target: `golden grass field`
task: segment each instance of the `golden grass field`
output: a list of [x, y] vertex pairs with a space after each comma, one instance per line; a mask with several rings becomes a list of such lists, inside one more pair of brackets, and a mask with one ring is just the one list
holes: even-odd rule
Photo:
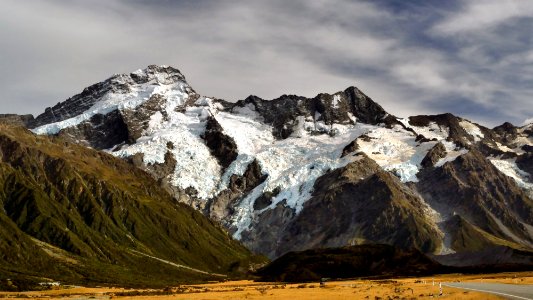
[[173, 287], [162, 290], [143, 290], [112, 288], [86, 288], [82, 287], [60, 288], [46, 291], [14, 293], [0, 292], [0, 298], [65, 299], [156, 299], [160, 300], [173, 299], [209, 300], [250, 299], [288, 299], [293, 300], [334, 299], [427, 299], [431, 298], [448, 299], [503, 299], [496, 296], [446, 287], [443, 287], [443, 295], [439, 296], [439, 282], [468, 281], [498, 283], [533, 284], [533, 272], [522, 272], [520, 273], [509, 273], [474, 275], [460, 275], [456, 274], [422, 278], [412, 278], [385, 280], [366, 280], [332, 281], [321, 287], [319, 283], [295, 284], [282, 284], [264, 283], [249, 281], [233, 281], [194, 285], [185, 285]]

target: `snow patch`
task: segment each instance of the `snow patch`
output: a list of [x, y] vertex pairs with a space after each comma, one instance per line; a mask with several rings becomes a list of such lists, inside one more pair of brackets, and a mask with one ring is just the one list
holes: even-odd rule
[[470, 122], [465, 120], [461, 120], [459, 123], [462, 128], [470, 135], [474, 138], [474, 142], [477, 142], [482, 141], [480, 140], [484, 138], [484, 135], [478, 126]]
[[445, 126], [441, 126], [434, 122], [429, 122], [428, 126], [422, 127], [414, 126], [410, 125], [407, 117], [402, 119], [397, 119], [405, 126], [413, 130], [418, 134], [420, 134], [429, 139], [432, 140], [434, 139], [438, 141], [445, 140], [449, 137], [449, 129]]
[[437, 142], [428, 142], [420, 144], [415, 141], [416, 137], [411, 132], [407, 131], [400, 126], [396, 126], [391, 129], [379, 127], [366, 134], [372, 139], [369, 141], [357, 140], [361, 150], [374, 160], [384, 169], [392, 172], [399, 176], [402, 182], [418, 182], [416, 175], [421, 167], [421, 162], [428, 152]]
[[506, 159], [500, 159], [489, 157], [490, 162], [501, 172], [511, 178], [516, 182], [518, 186], [527, 191], [531, 195], [533, 195], [533, 183], [531, 183], [531, 178], [530, 174], [522, 170], [517, 166], [516, 162], [516, 158]]
[[448, 141], [441, 141], [441, 142], [444, 146], [446, 149], [446, 155], [445, 157], [440, 159], [435, 163], [435, 167], [442, 167], [445, 163], [454, 161], [456, 158], [469, 152], [468, 151], [467, 149], [463, 149], [456, 146], [455, 143]]
[[[181, 189], [193, 188], [198, 192], [197, 197], [206, 200], [216, 195], [221, 178], [221, 168], [217, 160], [211, 154], [201, 136], [204, 132], [208, 116], [212, 114], [215, 106], [210, 99], [202, 99], [196, 103], [207, 106], [190, 106], [183, 112], [177, 112], [174, 108], [184, 101], [175, 99], [177, 101], [166, 101], [164, 109], [168, 117], [163, 119], [158, 112], [151, 116], [148, 129], [144, 133], [142, 137], [137, 140], [135, 144], [125, 146], [112, 154], [119, 157], [128, 157], [140, 153], [144, 154], [144, 164], [164, 163], [165, 154], [170, 151], [176, 159], [176, 166], [171, 178], [171, 183]], [[173, 143], [173, 149], [168, 149], [167, 142]]]
[[332, 106], [334, 109], [338, 109], [339, 108], [339, 104], [341, 100], [341, 99], [340, 95], [334, 95], [333, 98], [332, 102]]

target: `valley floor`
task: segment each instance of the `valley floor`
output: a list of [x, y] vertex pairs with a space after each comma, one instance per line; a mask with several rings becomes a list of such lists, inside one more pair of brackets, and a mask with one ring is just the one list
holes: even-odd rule
[[[509, 273], [474, 275], [465, 275], [455, 274], [421, 278], [410, 278], [387, 280], [365, 280], [335, 281], [327, 282], [321, 288], [320, 283], [292, 284], [261, 283], [250, 281], [232, 281], [217, 283], [178, 286], [161, 290], [139, 290], [115, 288], [93, 288], [75, 287], [45, 291], [16, 293], [0, 292], [0, 298], [67, 299], [157, 299], [161, 300], [172, 299], [263, 299], [289, 299], [293, 300], [306, 299], [424, 299], [432, 298], [447, 299], [504, 299], [499, 296], [445, 286], [446, 283], [501, 283], [519, 285], [533, 285], [533, 272], [522, 272], [520, 273]], [[439, 292], [441, 282], [443, 283], [441, 297]]]

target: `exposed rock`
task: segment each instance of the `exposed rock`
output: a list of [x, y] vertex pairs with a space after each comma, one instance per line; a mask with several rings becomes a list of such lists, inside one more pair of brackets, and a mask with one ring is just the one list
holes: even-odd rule
[[243, 107], [251, 104], [264, 120], [264, 122], [273, 126], [273, 134], [276, 138], [285, 139], [291, 135], [297, 122], [297, 117], [302, 116], [313, 119], [315, 123], [319, 121], [325, 125], [329, 125], [333, 123], [351, 124], [355, 121], [370, 124], [375, 124], [382, 123], [388, 115], [383, 108], [355, 87], [350, 87], [344, 91], [333, 95], [322, 93], [313, 98], [308, 98], [292, 95], [284, 95], [278, 98], [271, 100], [264, 100], [256, 96], [250, 96], [244, 100], [236, 102], [234, 107]]
[[214, 116], [210, 116], [207, 121], [205, 132], [202, 136], [211, 152], [213, 156], [217, 158], [221, 166], [225, 169], [237, 158], [238, 154], [238, 150], [235, 141], [224, 133], [223, 129], [218, 122]]
[[501, 125], [494, 127], [493, 130], [496, 134], [500, 136], [505, 143], [510, 143], [516, 139], [518, 135], [518, 129], [512, 124], [508, 122], [506, 122]]
[[359, 150], [359, 145], [356, 141], [361, 140], [365, 142], [371, 142], [372, 140], [372, 138], [365, 134], [363, 134], [358, 137], [358, 138], [351, 142], [346, 146], [343, 149], [341, 157], [343, 157], [351, 153], [353, 153]]
[[[461, 118], [457, 117], [449, 113], [444, 114], [436, 115], [425, 115], [413, 116], [409, 117], [409, 124], [415, 126], [422, 127], [429, 126], [430, 123], [433, 122], [443, 127], [448, 128], [449, 132], [448, 140], [453, 141], [459, 146], [466, 148], [469, 148], [469, 144], [475, 143], [474, 137], [471, 136], [460, 124]], [[491, 140], [497, 137], [490, 130], [480, 125], [474, 124], [479, 127], [479, 130], [485, 135], [484, 139]]]
[[241, 240], [248, 248], [257, 253], [261, 253], [269, 257], [278, 257], [277, 250], [281, 245], [280, 237], [285, 229], [296, 216], [295, 210], [290, 207], [286, 204], [286, 198], [276, 204], [273, 209], [265, 210], [253, 224], [253, 230], [243, 231]]
[[533, 153], [533, 146], [525, 144], [526, 145], [524, 145], [520, 148], [526, 152], [531, 153]]
[[125, 122], [122, 114], [118, 110], [114, 110], [106, 115], [96, 114], [88, 120], [74, 127], [69, 127], [59, 132], [58, 135], [71, 142], [77, 143], [97, 149], [108, 149], [116, 145], [127, 142], [129, 138], [129, 129]]
[[125, 110], [122, 112], [124, 121], [125, 122], [128, 134], [128, 143], [135, 143], [136, 140], [142, 136], [144, 131], [149, 127], [150, 117], [156, 113], [160, 113], [162, 118], [165, 119], [167, 118], [166, 111], [162, 109], [166, 101], [165, 98], [158, 94], [153, 94], [149, 99], [149, 100], [143, 103], [133, 110]]
[[259, 197], [255, 200], [253, 206], [255, 211], [256, 210], [261, 210], [271, 205], [272, 203], [272, 199], [278, 195], [281, 191], [279, 187], [274, 190], [275, 191], [270, 192], [270, 191], [265, 192]]
[[[519, 168], [524, 171], [528, 173], [529, 173], [530, 176], [533, 176], [533, 157], [533, 153], [529, 152], [531, 153], [526, 153], [521, 155], [517, 157], [516, 162]], [[533, 179], [533, 177], [529, 178]]]
[[453, 161], [445, 163], [442, 168], [424, 169], [418, 175], [419, 181], [416, 186], [422, 196], [446, 219], [456, 214], [460, 216], [471, 224], [478, 227], [487, 233], [499, 238], [526, 245], [532, 245], [533, 237], [524, 224], [532, 224], [533, 218], [533, 202], [516, 184], [512, 179], [502, 173], [495, 167], [479, 152], [472, 149], [470, 152], [457, 158]]
[[446, 155], [446, 149], [443, 144], [439, 142], [428, 152], [422, 161], [421, 164], [423, 168], [433, 167], [440, 159], [445, 157]]
[[237, 203], [252, 190], [267, 179], [267, 175], [263, 174], [260, 166], [256, 159], [248, 165], [246, 170], [242, 176], [232, 175], [230, 181], [228, 188], [220, 193], [218, 196], [213, 199], [207, 204], [205, 209], [207, 214], [212, 218], [218, 221], [223, 221], [230, 217], [234, 213], [233, 206]]
[[348, 144], [348, 145], [344, 147], [341, 157], [343, 157], [351, 153], [353, 153], [359, 150], [359, 146], [357, 143], [357, 139]]
[[415, 140], [416, 142], [423, 143], [431, 141], [423, 135], [422, 134], [418, 134]]

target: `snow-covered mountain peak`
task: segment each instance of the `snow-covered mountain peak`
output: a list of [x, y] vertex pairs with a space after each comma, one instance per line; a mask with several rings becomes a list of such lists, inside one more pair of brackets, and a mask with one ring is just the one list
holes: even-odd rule
[[92, 118], [96, 115], [105, 115], [116, 110], [133, 109], [147, 101], [153, 96], [158, 94], [166, 97], [171, 101], [178, 101], [181, 105], [185, 96], [195, 93], [185, 80], [184, 76], [174, 67], [151, 65], [144, 69], [135, 71], [129, 74], [117, 74], [102, 82], [87, 87], [80, 93], [52, 107], [47, 108], [44, 113], [38, 116], [31, 122], [30, 127], [35, 127], [34, 132], [42, 134], [56, 134], [62, 129], [77, 125]]
[[[432, 207], [413, 187], [427, 188], [434, 173], [455, 171], [462, 174], [453, 178], [468, 176], [470, 171], [464, 171], [471, 161], [482, 164], [491, 173], [496, 168], [523, 189], [533, 191], [533, 185], [522, 157], [533, 148], [533, 133], [529, 127], [517, 128], [509, 124], [490, 129], [451, 114], [416, 116], [400, 119], [386, 112], [381, 106], [354, 86], [335, 93], [322, 93], [312, 98], [285, 94], [269, 101], [253, 95], [234, 103], [196, 93], [176, 68], [154, 65], [128, 74], [119, 74], [87, 88], [81, 93], [47, 110], [33, 121], [33, 131], [39, 134], [55, 134], [74, 142], [100, 149], [127, 160], [150, 173], [164, 188], [181, 201], [191, 204], [225, 225], [238, 238], [257, 246], [264, 240], [276, 244], [270, 225], [283, 226], [297, 222], [300, 215], [309, 215], [317, 194], [328, 190], [319, 185], [325, 184], [334, 190], [323, 195], [327, 201], [337, 201], [337, 195], [377, 185], [383, 186], [376, 194], [382, 201], [410, 199], [421, 219], [427, 210], [435, 210], [435, 215], [446, 216], [439, 205]], [[444, 235], [435, 225], [437, 220], [421, 220], [440, 236]], [[348, 177], [355, 186], [335, 188]], [[372, 189], [367, 201], [376, 201]], [[253, 236], [262, 232], [268, 237]], [[494, 180], [502, 181], [498, 174]]]

